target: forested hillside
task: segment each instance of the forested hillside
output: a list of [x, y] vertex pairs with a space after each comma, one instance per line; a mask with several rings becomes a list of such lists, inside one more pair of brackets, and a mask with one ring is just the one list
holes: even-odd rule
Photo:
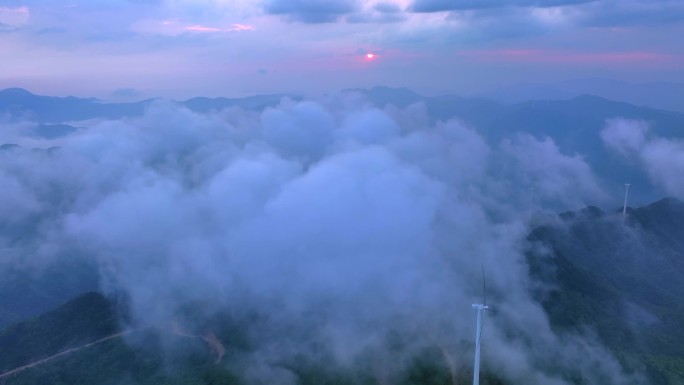
[[544, 283], [537, 293], [556, 328], [560, 330], [593, 330], [614, 351], [624, 364], [637, 369], [644, 369], [655, 384], [684, 384], [684, 305], [682, 301], [684, 291], [684, 203], [673, 198], [667, 198], [647, 206], [630, 210], [624, 219], [621, 213], [606, 212], [594, 207], [578, 212], [563, 213], [554, 223], [538, 227], [529, 238], [534, 242], [530, 255], [534, 272]]

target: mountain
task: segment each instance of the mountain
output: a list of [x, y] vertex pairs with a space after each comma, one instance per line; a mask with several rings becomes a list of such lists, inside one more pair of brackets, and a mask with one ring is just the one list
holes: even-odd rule
[[639, 202], [647, 202], [664, 193], [653, 186], [645, 172], [632, 161], [614, 153], [607, 149], [599, 135], [606, 124], [606, 120], [616, 118], [634, 119], [649, 122], [651, 128], [649, 135], [667, 138], [684, 138], [684, 114], [635, 106], [627, 103], [617, 102], [595, 96], [583, 95], [568, 100], [542, 101], [531, 101], [508, 106], [504, 112], [494, 117], [488, 125], [483, 126], [483, 131], [496, 142], [513, 133], [527, 133], [539, 138], [550, 137], [564, 154], [579, 154], [584, 157], [596, 174], [604, 181], [613, 186], [621, 186], [628, 182], [640, 187], [634, 191], [633, 197]]
[[667, 198], [646, 206], [630, 210], [624, 219], [621, 213], [606, 212], [595, 207], [562, 214], [555, 220], [537, 227], [529, 236], [533, 246], [528, 255], [534, 276], [542, 283], [536, 295], [543, 304], [555, 328], [560, 331], [592, 329], [610, 347], [626, 366], [646, 370], [653, 384], [684, 384], [684, 307], [684, 242], [684, 203], [673, 198]]
[[[475, 128], [495, 146], [504, 139], [520, 133], [527, 133], [539, 138], [549, 137], [558, 145], [561, 152], [571, 155], [576, 154], [583, 156], [595, 172], [610, 186], [621, 186], [628, 181], [635, 186], [632, 196], [637, 202], [646, 202], [664, 194], [662, 190], [652, 184], [644, 171], [635, 166], [634, 162], [614, 153], [605, 147], [600, 135], [608, 119], [619, 118], [647, 121], [651, 128], [649, 135], [667, 138], [684, 138], [684, 113], [644, 107], [591, 95], [580, 95], [568, 99], [527, 101], [508, 105], [490, 100], [450, 95], [427, 97], [405, 88], [376, 87], [368, 90], [360, 89], [349, 90], [362, 94], [372, 103], [381, 108], [388, 106], [406, 107], [416, 103], [423, 103], [431, 123], [456, 119]], [[63, 98], [35, 95], [25, 90], [15, 88], [0, 91], [0, 114], [5, 113], [16, 118], [25, 117], [40, 124], [33, 131], [35, 136], [53, 138], [78, 130], [67, 122], [96, 118], [114, 119], [142, 115], [152, 100], [129, 103], [103, 103], [95, 99], [67, 97]], [[197, 113], [205, 113], [231, 107], [237, 107], [258, 111], [277, 105], [285, 98], [300, 100], [298, 96], [276, 94], [237, 98], [193, 98], [180, 103]]]
[[[59, 97], [35, 95], [26, 90], [18, 88], [11, 88], [0, 91], [0, 114], [4, 113], [17, 118], [41, 123], [37, 131], [39, 135], [50, 138], [60, 133], [71, 132], [74, 128], [64, 124], [68, 122], [99, 118], [112, 119], [141, 116], [155, 99], [126, 103], [106, 103], [93, 98]], [[202, 113], [219, 110], [229, 107], [239, 107], [251, 110], [261, 110], [267, 107], [278, 105], [285, 96], [298, 101], [299, 96], [277, 95], [258, 95], [242, 98], [210, 98], [198, 97], [180, 103], [194, 111]]]
[[34, 128], [34, 134], [39, 137], [47, 139], [54, 139], [60, 137], [65, 136], [74, 132], [80, 128], [65, 124], [40, 124]]
[[[229, 314], [218, 314], [211, 320], [195, 327], [179, 326], [178, 320], [170, 321], [167, 327], [122, 328], [120, 320], [126, 319], [124, 301], [116, 301], [92, 292], [82, 295], [34, 319], [16, 324], [0, 332], [0, 385], [70, 384], [138, 384], [142, 385], [163, 384], [193, 385], [198, 384], [247, 384], [246, 378], [254, 368], [243, 362], [244, 353], [249, 351], [252, 337], [245, 330], [246, 323], [255, 321], [238, 322]], [[336, 384], [375, 384], [382, 380], [375, 367], [360, 365], [352, 367], [334, 365], [324, 355], [315, 359], [293, 352], [291, 360], [268, 364], [278, 368], [283, 379], [270, 377], [272, 383], [283, 383], [289, 381], [303, 385]], [[404, 372], [400, 384], [407, 385], [464, 383], [470, 380], [473, 371], [466, 367], [450, 368], [441, 350], [436, 348], [423, 351]], [[480, 380], [482, 385], [506, 385], [490, 373], [483, 373]], [[211, 346], [220, 345], [219, 354]], [[471, 356], [471, 348], [466, 346], [465, 351]], [[188, 319], [194, 314], [189, 310]]]
[[676, 111], [684, 113], [684, 83], [657, 82], [645, 83], [631, 83], [611, 79], [592, 78], [588, 79], [576, 79], [547, 84], [523, 83], [507, 87], [500, 88], [478, 96], [509, 104], [519, 103], [530, 100], [551, 100], [570, 99], [585, 94], [590, 94], [613, 100], [630, 103], [639, 106]]
[[562, 100], [546, 100], [528, 101], [507, 105], [486, 99], [466, 98], [453, 95], [425, 97], [406, 89], [395, 89], [384, 87], [379, 87], [360, 92], [381, 108], [389, 104], [404, 106], [411, 103], [423, 103], [432, 123], [456, 119], [474, 128], [494, 145], [517, 134], [529, 134], [541, 139], [547, 137], [553, 139], [562, 153], [570, 155], [579, 154], [586, 160], [597, 175], [609, 186], [616, 186], [616, 192], [627, 182], [639, 187], [631, 192], [633, 200], [641, 203], [651, 201], [664, 193], [652, 185], [647, 174], [631, 161], [608, 150], [602, 140], [600, 134], [609, 119], [620, 118], [647, 121], [650, 125], [649, 135], [667, 138], [684, 138], [684, 113], [644, 107], [591, 95], [582, 95]]
[[[178, 336], [167, 338], [158, 331], [144, 328], [134, 329], [123, 329], [120, 325], [122, 315], [119, 303], [94, 292], [82, 295], [34, 319], [19, 323], [0, 332], [0, 384], [84, 384], [237, 384], [237, 378], [227, 370], [215, 365], [201, 339]], [[168, 354], [163, 351], [172, 351], [176, 353]]]
[[97, 293], [88, 293], [82, 295], [58, 308], [29, 321], [16, 324], [0, 332], [0, 344], [4, 353], [0, 357], [0, 374], [10, 370], [53, 355], [61, 351], [76, 347], [118, 332], [117, 316], [113, 308], [113, 304]]
[[384, 108], [389, 105], [404, 108], [416, 103], [424, 103], [431, 122], [444, 121], [454, 118], [458, 118], [466, 123], [479, 128], [488, 124], [497, 116], [506, 110], [504, 105], [490, 100], [474, 98], [467, 98], [454, 95], [446, 95], [431, 97], [421, 95], [407, 88], [395, 88], [378, 86], [371, 89], [350, 89], [346, 91], [360, 93], [377, 107]]
[[35, 95], [26, 90], [18, 88], [11, 88], [0, 91], [0, 113], [5, 113], [13, 116], [25, 118], [39, 123], [58, 124], [66, 122], [96, 118], [106, 118], [113, 119], [128, 116], [142, 115], [150, 101], [145, 101], [134, 103], [103, 103], [94, 98], [58, 97]]
[[379, 107], [383, 108], [388, 105], [393, 105], [402, 108], [404, 108], [412, 104], [425, 100], [425, 97], [405, 87], [400, 88], [396, 88], [381, 86], [377, 86], [370, 89], [349, 89], [344, 91], [359, 93], [365, 96], [371, 102]]

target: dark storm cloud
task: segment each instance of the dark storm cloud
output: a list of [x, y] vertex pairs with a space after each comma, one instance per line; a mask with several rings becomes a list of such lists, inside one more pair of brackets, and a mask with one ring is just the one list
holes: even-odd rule
[[320, 23], [333, 22], [343, 16], [351, 13], [358, 9], [358, 2], [354, 0], [291, 0], [286, 1], [282, 0], [265, 0], [263, 6], [264, 11], [269, 14], [286, 16], [289, 20], [307, 23]]
[[467, 10], [508, 7], [550, 7], [588, 3], [598, 1], [596, 0], [414, 0], [411, 9], [412, 11], [421, 13], [446, 11]]

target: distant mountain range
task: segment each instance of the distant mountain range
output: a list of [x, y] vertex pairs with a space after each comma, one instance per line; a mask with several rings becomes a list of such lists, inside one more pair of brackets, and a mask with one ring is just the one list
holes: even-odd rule
[[[115, 119], [142, 115], [149, 106], [155, 99], [126, 103], [105, 103], [94, 98], [60, 97], [36, 95], [26, 90], [19, 88], [11, 88], [0, 91], [0, 112], [16, 117], [39, 123], [51, 125], [58, 125], [69, 122], [98, 118]], [[276, 105], [287, 95], [260, 95], [243, 98], [211, 98], [199, 97], [180, 102], [191, 110], [204, 113], [231, 107], [238, 107], [257, 110]], [[298, 96], [290, 96], [296, 99]]]
[[539, 83], [523, 83], [507, 87], [500, 88], [480, 95], [481, 97], [499, 101], [505, 103], [518, 103], [530, 100], [559, 100], [568, 99], [587, 94], [646, 107], [676, 111], [684, 113], [684, 83], [653, 82], [647, 83], [632, 83], [609, 79], [597, 78], [577, 79], [545, 84]]
[[[427, 97], [405, 88], [376, 87], [371, 89], [357, 89], [347, 90], [362, 94], [372, 103], [381, 108], [390, 105], [405, 107], [417, 103], [424, 103], [428, 116], [432, 122], [458, 119], [475, 128], [492, 143], [497, 143], [502, 139], [518, 133], [527, 133], [539, 138], [551, 137], [565, 154], [579, 154], [585, 157], [596, 173], [610, 185], [619, 186], [627, 182], [634, 183], [633, 198], [641, 204], [664, 194], [651, 184], [644, 172], [636, 168], [633, 163], [608, 151], [601, 140], [600, 133], [608, 119], [619, 117], [647, 121], [651, 126], [650, 134], [667, 138], [684, 138], [684, 113], [644, 107], [590, 95], [582, 95], [562, 100], [540, 100], [506, 104], [488, 99], [468, 98], [452, 95]], [[153, 100], [147, 100], [131, 103], [104, 103], [93, 98], [57, 97], [35, 95], [23, 89], [12, 88], [0, 91], [0, 114], [36, 122], [35, 135], [44, 138], [54, 138], [78, 130], [79, 121], [96, 118], [115, 119], [142, 115]], [[211, 98], [197, 97], [178, 103], [198, 113], [205, 113], [235, 107], [258, 111], [278, 105], [284, 97], [300, 100], [298, 95], [259, 95], [243, 98]]]
[[619, 190], [623, 183], [629, 182], [636, 186], [632, 196], [635, 202], [644, 203], [664, 194], [649, 182], [648, 176], [631, 161], [611, 153], [605, 146], [600, 135], [608, 119], [621, 118], [645, 121], [650, 124], [650, 135], [666, 138], [684, 138], [684, 113], [638, 106], [591, 95], [582, 95], [563, 100], [542, 100], [505, 104], [486, 99], [466, 98], [453, 95], [425, 97], [405, 88], [395, 89], [378, 87], [368, 90], [353, 90], [363, 94], [377, 106], [395, 105], [402, 107], [422, 101], [432, 122], [449, 120], [455, 118], [475, 128], [492, 144], [519, 133], [527, 133], [539, 138], [550, 137], [564, 154], [581, 154], [601, 179]]

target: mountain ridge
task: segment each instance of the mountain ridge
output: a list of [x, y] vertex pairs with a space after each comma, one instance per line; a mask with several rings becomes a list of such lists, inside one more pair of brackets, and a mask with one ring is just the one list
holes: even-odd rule
[[[468, 126], [476, 128], [478, 133], [494, 145], [520, 134], [528, 134], [540, 140], [551, 138], [562, 153], [569, 155], [577, 154], [587, 161], [596, 174], [612, 185], [619, 186], [627, 182], [643, 187], [634, 189], [633, 198], [642, 203], [652, 200], [665, 192], [651, 181], [645, 170], [635, 168], [630, 160], [618, 155], [606, 147], [600, 134], [609, 119], [619, 118], [643, 121], [650, 126], [648, 135], [678, 140], [684, 138], [684, 113], [638, 106], [593, 95], [581, 95], [565, 100], [539, 100], [507, 105], [495, 101], [451, 95], [435, 96], [423, 96], [407, 88], [379, 87], [366, 90], [359, 89], [349, 90], [364, 95], [375, 108], [384, 108], [389, 105], [404, 107], [417, 103], [423, 103], [430, 124], [456, 119]], [[17, 121], [25, 120], [34, 121], [41, 126], [34, 130], [39, 137], [52, 139], [77, 130], [75, 121], [97, 118], [106, 119], [117, 119], [142, 116], [154, 100], [147, 100], [131, 103], [102, 103], [95, 99], [46, 97], [36, 96], [27, 91], [19, 89], [10, 89], [9, 94], [16, 93], [31, 95], [28, 100], [37, 100], [36, 104], [13, 102], [0, 91], [0, 112]], [[258, 111], [279, 105], [284, 98], [290, 98], [295, 101], [304, 100], [297, 95], [274, 94], [270, 95], [257, 95], [244, 98], [214, 98], [196, 97], [178, 103], [197, 113], [209, 113], [232, 107]]]

